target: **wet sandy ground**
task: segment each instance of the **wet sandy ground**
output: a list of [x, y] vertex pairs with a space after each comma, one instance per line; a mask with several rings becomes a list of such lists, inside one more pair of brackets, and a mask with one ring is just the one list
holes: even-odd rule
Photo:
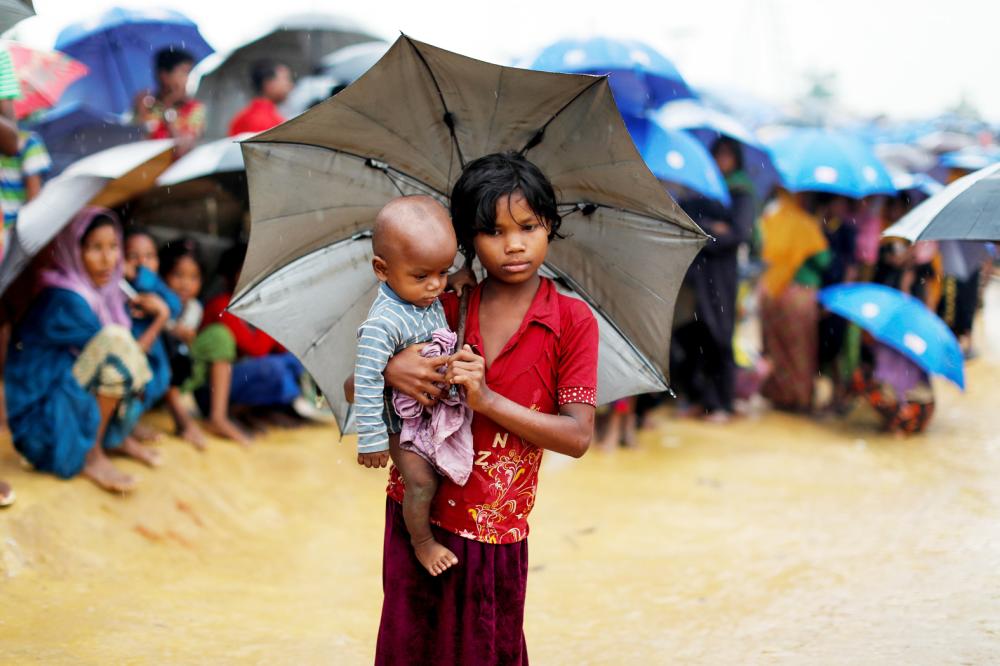
[[[532, 660], [539, 664], [677, 663], [708, 664], [983, 664], [1000, 662], [1000, 440], [995, 421], [1000, 405], [1000, 284], [988, 293], [990, 320], [979, 333], [982, 356], [970, 365], [966, 395], [938, 383], [939, 411], [929, 435], [905, 442], [877, 436], [862, 409], [847, 422], [822, 423], [773, 413], [722, 427], [670, 420], [642, 436], [640, 451], [593, 452], [581, 461], [548, 457], [533, 523], [526, 631]], [[0, 475], [15, 484], [20, 502], [0, 515], [0, 664], [183, 663], [370, 664], [380, 605], [380, 559], [384, 474], [359, 469], [353, 462], [352, 439], [341, 444], [329, 430], [315, 427], [274, 433], [248, 451], [217, 441], [203, 455], [173, 439], [163, 444], [168, 466], [156, 472], [121, 463], [144, 478], [140, 490], [129, 498], [108, 497], [83, 480], [64, 482], [22, 470], [6, 439], [0, 443]]]

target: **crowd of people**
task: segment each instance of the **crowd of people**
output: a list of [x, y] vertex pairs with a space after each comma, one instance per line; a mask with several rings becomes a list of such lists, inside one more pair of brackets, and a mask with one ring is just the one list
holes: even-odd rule
[[[239, 241], [222, 255], [212, 280], [206, 278], [200, 249], [193, 238], [177, 238], [161, 243], [151, 233], [119, 218], [119, 212], [91, 206], [78, 213], [32, 267], [30, 302], [9, 303], [0, 335], [0, 361], [4, 373], [1, 420], [10, 430], [16, 450], [36, 469], [66, 478], [82, 475], [108, 491], [125, 492], [135, 487], [135, 478], [116, 467], [108, 455], [127, 456], [154, 468], [162, 462], [159, 450], [151, 445], [161, 434], [139, 422], [143, 414], [161, 405], [170, 411], [177, 435], [202, 450], [207, 433], [243, 444], [270, 425], [289, 427], [322, 415], [303, 395], [316, 393], [297, 359], [264, 333], [227, 312], [247, 247]], [[173, 138], [176, 159], [190, 151], [202, 138], [206, 108], [188, 95], [188, 79], [195, 59], [182, 49], [167, 48], [154, 56], [156, 87], [137, 96], [133, 118], [148, 139]], [[38, 195], [51, 162], [39, 135], [19, 130], [12, 106], [20, 91], [9, 55], [0, 48], [0, 188], [5, 240], [22, 206]], [[289, 67], [267, 59], [254, 64], [248, 80], [257, 96], [232, 119], [231, 135], [261, 132], [285, 121], [277, 109], [293, 87]], [[0, 480], [0, 507], [14, 502], [14, 490]]]
[[[54, 242], [37, 274], [33, 299], [0, 329], [6, 399], [1, 402], [17, 449], [36, 469], [67, 477], [82, 474], [109, 491], [133, 489], [135, 479], [117, 469], [105, 453], [126, 455], [154, 467], [162, 461], [151, 443], [160, 435], [141, 424], [140, 415], [161, 405], [171, 413], [178, 437], [204, 449], [208, 433], [244, 444], [267, 424], [292, 425], [318, 413], [303, 396], [316, 393], [301, 363], [272, 338], [226, 311], [237, 283], [245, 247], [238, 242], [222, 256], [215, 274], [206, 277], [197, 242], [187, 237], [163, 242], [110, 209], [88, 208], [78, 214]], [[971, 356], [971, 331], [989, 254], [959, 243], [907, 243], [881, 239], [881, 232], [920, 201], [916, 191], [856, 200], [821, 192], [757, 191], [745, 168], [740, 143], [723, 135], [710, 150], [730, 192], [728, 205], [683, 189], [678, 197], [681, 207], [712, 239], [692, 263], [677, 300], [669, 357], [676, 415], [722, 424], [736, 418], [758, 394], [778, 409], [805, 414], [845, 414], [859, 397], [876, 409], [886, 430], [899, 435], [924, 431], [933, 413], [934, 396], [928, 376], [905, 357], [819, 305], [816, 292], [825, 286], [860, 281], [877, 282], [914, 295], [946, 320]], [[202, 139], [207, 109], [187, 92], [194, 58], [181, 48], [167, 48], [154, 55], [155, 88], [137, 95], [132, 118], [148, 138], [173, 138], [178, 159]], [[17, 130], [11, 99], [17, 96], [16, 83], [0, 91], [4, 138], [0, 160], [0, 189], [5, 231], [16, 221], [19, 208], [38, 194], [50, 162], [39, 136]], [[265, 59], [254, 64], [247, 79], [255, 98], [230, 120], [231, 137], [264, 131], [286, 120], [278, 109], [295, 85], [289, 66]], [[667, 395], [648, 395], [618, 401], [607, 409], [598, 443], [606, 447], [635, 445], [637, 432]], [[756, 314], [762, 334], [756, 345], [745, 329]], [[0, 504], [12, 501], [14, 491], [0, 481]], [[0, 49], [0, 65], [10, 71], [11, 64]], [[13, 77], [0, 74], [0, 88]]]
[[[756, 192], [744, 169], [738, 144], [723, 136], [711, 150], [728, 185], [732, 202], [729, 206], [701, 197], [679, 199], [680, 206], [714, 239], [701, 251], [689, 270], [677, 301], [670, 353], [672, 387], [677, 395], [676, 415], [724, 424], [747, 410], [749, 401], [759, 394], [775, 409], [806, 415], [844, 416], [859, 398], [876, 411], [886, 432], [899, 436], [925, 431], [934, 412], [934, 395], [929, 376], [910, 359], [836, 314], [824, 311], [817, 297], [819, 289], [844, 283], [873, 282], [913, 295], [949, 324], [967, 358], [973, 357], [972, 328], [993, 259], [990, 247], [982, 243], [951, 241], [910, 243], [880, 235], [927, 196], [915, 191], [857, 199], [821, 192]], [[667, 396], [643, 396], [614, 403], [610, 408], [601, 442], [604, 447], [632, 446], [649, 410], [663, 402]], [[756, 310], [761, 333], [757, 346], [736, 328]], [[950, 183], [970, 172], [954, 167], [947, 176]]]

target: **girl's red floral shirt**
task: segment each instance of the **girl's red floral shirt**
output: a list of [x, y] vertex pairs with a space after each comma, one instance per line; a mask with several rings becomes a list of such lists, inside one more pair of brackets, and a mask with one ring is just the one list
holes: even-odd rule
[[[486, 384], [495, 392], [526, 407], [555, 415], [561, 405], [572, 403], [596, 405], [599, 333], [596, 319], [587, 305], [578, 299], [560, 294], [551, 280], [544, 278], [520, 327], [486, 371]], [[475, 456], [472, 473], [464, 488], [442, 478], [432, 506], [431, 523], [467, 538], [491, 544], [515, 543], [527, 537], [529, 529], [527, 520], [535, 502], [543, 450], [504, 429], [491, 420], [477, 413], [472, 423]], [[469, 302], [466, 323], [466, 343], [483, 349], [479, 313], [482, 284], [473, 291]], [[390, 498], [401, 502], [404, 492], [402, 478], [394, 467], [391, 471], [387, 491]], [[458, 299], [452, 294], [443, 294], [442, 301], [452, 327], [458, 319]]]

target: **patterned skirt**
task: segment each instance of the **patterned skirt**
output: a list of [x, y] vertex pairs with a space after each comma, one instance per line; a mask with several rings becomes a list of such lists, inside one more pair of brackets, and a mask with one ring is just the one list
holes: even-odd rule
[[778, 408], [800, 411], [807, 411], [812, 407], [814, 383], [818, 370], [818, 327], [819, 311], [815, 288], [792, 284], [778, 297], [765, 296], [761, 302], [761, 320], [764, 354], [772, 360], [773, 371], [762, 387], [762, 394]]

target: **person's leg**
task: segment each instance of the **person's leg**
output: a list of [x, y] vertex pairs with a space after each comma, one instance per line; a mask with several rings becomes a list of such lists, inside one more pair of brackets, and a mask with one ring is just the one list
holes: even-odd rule
[[[7, 354], [7, 350], [12, 328], [10, 323], [4, 323], [0, 325], [0, 378], [3, 377]], [[0, 431], [7, 429], [7, 415], [6, 408], [5, 389], [3, 381], [0, 381]], [[0, 506], [2, 506], [3, 499], [0, 495]], [[14, 491], [10, 490], [11, 494]]]
[[211, 364], [209, 379], [209, 389], [210, 397], [209, 418], [206, 425], [209, 432], [223, 438], [232, 440], [244, 445], [250, 444], [250, 439], [229, 417], [229, 402], [232, 384], [233, 366], [230, 362], [216, 361]]
[[404, 480], [405, 492], [402, 504], [404, 520], [417, 558], [432, 576], [436, 576], [459, 562], [453, 552], [435, 540], [430, 526], [430, 507], [438, 486], [438, 477], [431, 465], [419, 455], [402, 449], [399, 445], [398, 435], [390, 435], [390, 453], [393, 463], [400, 472]]
[[16, 501], [16, 495], [13, 489], [9, 484], [2, 480], [0, 480], [0, 509], [11, 505]]
[[105, 454], [102, 444], [108, 424], [120, 400], [116, 397], [102, 395], [98, 394], [96, 398], [99, 410], [100, 418], [97, 434], [94, 444], [88, 452], [86, 456], [84, 467], [81, 474], [92, 481], [101, 488], [114, 493], [124, 493], [135, 489], [136, 481], [134, 477], [117, 469], [111, 462]]
[[180, 388], [171, 385], [167, 392], [165, 400], [174, 421], [176, 434], [193, 445], [199, 450], [204, 450], [206, 443], [205, 436], [195, 421], [188, 412], [183, 403]]

